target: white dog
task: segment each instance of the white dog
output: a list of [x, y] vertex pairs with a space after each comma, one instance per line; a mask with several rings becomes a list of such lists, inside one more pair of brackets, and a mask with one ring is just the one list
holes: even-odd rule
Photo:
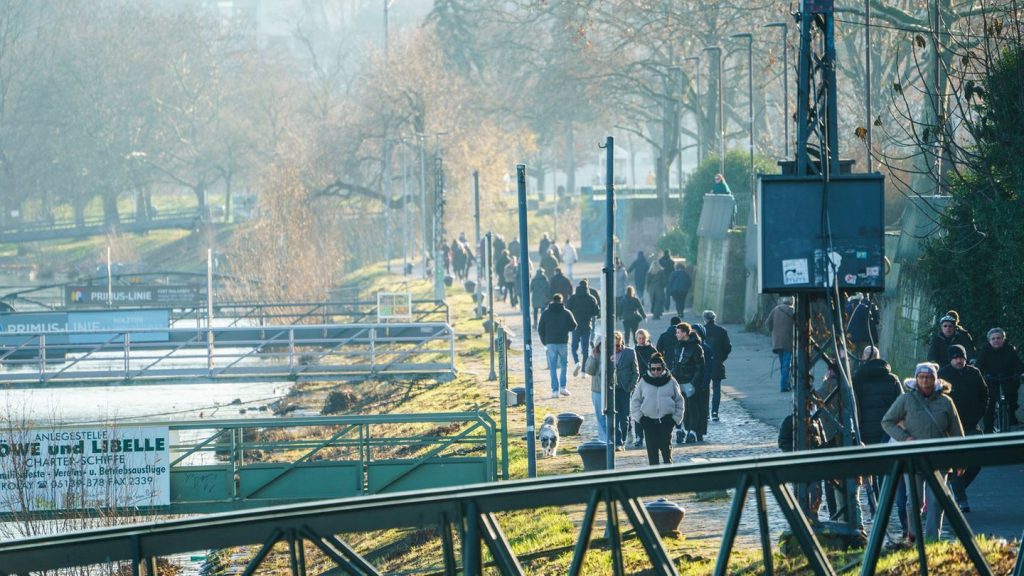
[[557, 427], [558, 421], [556, 416], [549, 414], [545, 418], [538, 435], [540, 440], [544, 457], [552, 457], [556, 456], [559, 442], [559, 435]]

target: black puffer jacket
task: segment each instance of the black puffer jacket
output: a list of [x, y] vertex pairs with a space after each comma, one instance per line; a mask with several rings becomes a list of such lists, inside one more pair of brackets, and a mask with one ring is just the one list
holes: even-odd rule
[[673, 370], [678, 358], [678, 353], [680, 344], [676, 336], [675, 326], [670, 325], [658, 338], [656, 345], [657, 350], [665, 357], [669, 370]]
[[949, 364], [949, 360], [948, 351], [950, 346], [958, 344], [964, 347], [969, 361], [976, 358], [976, 349], [971, 335], [966, 331], [958, 327], [953, 335], [948, 338], [943, 335], [940, 330], [936, 331], [931, 338], [927, 359], [931, 362], [938, 364], [940, 368]]
[[949, 395], [955, 405], [963, 427], [967, 434], [978, 429], [978, 424], [985, 414], [989, 400], [989, 393], [987, 384], [980, 371], [974, 367], [967, 364], [963, 369], [958, 370], [950, 364], [939, 370], [939, 378], [948, 382], [952, 385]]
[[903, 393], [899, 378], [891, 372], [891, 367], [885, 360], [876, 359], [864, 363], [853, 375], [853, 389], [856, 400], [861, 439], [866, 444], [880, 444], [885, 436], [881, 426], [881, 420], [892, 404]]
[[681, 346], [676, 364], [671, 372], [681, 386], [685, 383], [690, 383], [697, 387], [702, 387], [704, 382], [705, 360], [699, 337], [695, 332], [691, 332], [687, 341], [680, 342]]
[[588, 326], [593, 318], [598, 315], [600, 311], [597, 300], [589, 294], [588, 290], [582, 286], [578, 286], [573, 294], [567, 302], [566, 307], [573, 315], [577, 322], [581, 326]]
[[996, 385], [1011, 386], [1015, 389], [1018, 385], [1018, 379], [1024, 370], [1024, 366], [1016, 348], [1008, 342], [998, 349], [994, 348], [988, 343], [984, 344], [979, 354], [975, 366], [980, 370], [989, 386], [993, 386], [992, 392], [998, 395]]
[[551, 302], [541, 315], [538, 325], [538, 331], [542, 344], [567, 344], [569, 340], [569, 334], [577, 328], [577, 323], [572, 313], [565, 309], [562, 303]]
[[726, 378], [726, 373], [724, 364], [732, 350], [731, 341], [727, 330], [717, 324], [713, 321], [706, 321], [704, 325], [706, 334], [706, 343], [710, 346], [714, 353], [715, 365], [711, 375], [711, 380], [721, 380]]

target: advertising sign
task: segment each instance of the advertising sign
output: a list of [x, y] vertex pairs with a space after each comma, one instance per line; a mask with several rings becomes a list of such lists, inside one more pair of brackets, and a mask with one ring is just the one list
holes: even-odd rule
[[165, 427], [116, 427], [7, 430], [0, 432], [0, 511], [9, 512], [169, 505], [170, 501], [169, 429]]
[[[169, 327], [170, 315], [169, 310], [163, 309], [135, 310], [110, 310], [48, 313], [20, 313], [0, 314], [0, 345], [19, 346], [35, 335], [46, 334], [48, 345], [54, 345], [111, 342], [120, 341], [115, 335], [102, 331], [121, 330], [165, 330]], [[144, 332], [132, 335], [134, 340], [152, 342], [169, 340], [168, 332]]]
[[395, 293], [377, 292], [377, 313], [378, 321], [390, 319], [412, 319], [412, 297], [411, 292]]
[[183, 285], [179, 286], [151, 285], [113, 286], [109, 295], [106, 286], [84, 286], [66, 286], [65, 291], [65, 302], [67, 307], [87, 307], [106, 306], [109, 302], [114, 306], [193, 306], [203, 304], [206, 299], [206, 287], [197, 285]]

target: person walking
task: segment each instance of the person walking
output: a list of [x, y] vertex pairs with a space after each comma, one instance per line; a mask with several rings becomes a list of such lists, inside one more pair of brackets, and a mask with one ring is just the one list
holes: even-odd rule
[[683, 263], [678, 263], [668, 280], [668, 290], [675, 303], [676, 311], [676, 315], [680, 317], [684, 317], [685, 304], [692, 283], [691, 278]]
[[518, 306], [520, 289], [519, 284], [519, 262], [517, 256], [511, 256], [508, 263], [505, 267], [503, 273], [509, 297], [510, 306], [514, 309]]
[[571, 239], [567, 238], [562, 249], [562, 263], [565, 267], [566, 276], [568, 277], [570, 281], [575, 281], [573, 272], [574, 266], [579, 260], [578, 252], [571, 242]]
[[679, 343], [677, 362], [671, 372], [683, 391], [685, 399], [684, 403], [685, 407], [683, 422], [683, 427], [687, 432], [684, 437], [682, 429], [677, 429], [676, 438], [676, 443], [680, 445], [685, 437], [686, 443], [693, 443], [697, 441], [696, 432], [698, 428], [699, 413], [696, 399], [698, 387], [702, 385], [704, 378], [705, 362], [703, 350], [699, 341], [690, 324], [685, 322], [680, 322], [675, 327], [676, 338]]
[[697, 410], [695, 435], [697, 442], [703, 442], [708, 433], [710, 392], [712, 375], [716, 362], [713, 350], [707, 342], [705, 326], [699, 324], [693, 324], [693, 336], [698, 337], [698, 342], [704, 354], [704, 367], [703, 378], [694, 397], [694, 404]]
[[650, 296], [651, 310], [654, 320], [660, 320], [663, 312], [667, 307], [665, 304], [666, 275], [658, 262], [654, 261], [650, 265], [647, 277], [647, 292]]
[[548, 251], [543, 254], [540, 260], [540, 266], [544, 271], [546, 277], [553, 278], [555, 270], [558, 266], [558, 262], [553, 253], [549, 248]]
[[656, 353], [649, 360], [648, 367], [641, 377], [630, 399], [630, 413], [633, 421], [637, 423], [647, 441], [647, 452], [649, 465], [657, 465], [661, 455], [661, 462], [667, 464], [671, 463], [671, 436], [673, 428], [682, 422], [684, 405], [683, 398], [679, 385], [668, 371], [663, 357]]
[[569, 279], [563, 275], [562, 270], [559, 266], [554, 269], [554, 275], [549, 277], [550, 283], [550, 291], [552, 295], [557, 293], [562, 295], [563, 299], [563, 302], [568, 302], [569, 298], [573, 295], [573, 288]]
[[[914, 381], [908, 383], [912, 390], [897, 399], [883, 417], [882, 428], [894, 441], [901, 442], [949, 437], [962, 437], [964, 433], [955, 404], [946, 393], [948, 384], [938, 379], [938, 366], [933, 363], [927, 362], [916, 365]], [[926, 514], [924, 534], [911, 534], [916, 538], [923, 537], [927, 540], [937, 540], [942, 526], [943, 512], [931, 487], [925, 486], [925, 506]], [[908, 482], [916, 482], [919, 488], [924, 480], [919, 476], [915, 478], [908, 478]], [[916, 522], [910, 522], [911, 532], [915, 531]], [[920, 514], [922, 510], [911, 510], [916, 514]], [[946, 473], [941, 472], [944, 482]]]
[[675, 327], [682, 321], [679, 317], [674, 316], [669, 319], [669, 324], [664, 332], [658, 338], [656, 345], [657, 351], [662, 354], [665, 358], [670, 371], [674, 371], [675, 363], [678, 358], [678, 354], [680, 345], [676, 335]]
[[[987, 411], [990, 394], [985, 380], [980, 370], [967, 364], [966, 351], [962, 345], [952, 345], [948, 353], [951, 363], [939, 369], [938, 378], [950, 383], [949, 395], [957, 409], [966, 436], [981, 434], [980, 426]], [[954, 475], [950, 480], [950, 487], [957, 503], [962, 512], [971, 512], [967, 496], [967, 489], [981, 471], [978, 465], [966, 469], [963, 474]]]
[[533, 326], [536, 328], [540, 314], [546, 307], [550, 299], [551, 292], [549, 282], [542, 269], [538, 268], [530, 283], [530, 293], [531, 305], [533, 312]]
[[790, 370], [792, 362], [794, 322], [795, 310], [793, 306], [795, 300], [791, 295], [780, 298], [780, 303], [770, 312], [764, 324], [771, 335], [773, 352], [778, 356], [780, 368], [780, 392], [787, 392], [791, 391], [790, 378]]
[[719, 421], [719, 410], [721, 398], [721, 382], [727, 377], [724, 365], [732, 350], [731, 340], [726, 329], [717, 324], [717, 314], [712, 310], [704, 310], [703, 315], [707, 343], [712, 349], [714, 356], [714, 365], [711, 375], [711, 419], [714, 423]]
[[969, 362], [976, 358], [976, 351], [973, 339], [969, 333], [959, 325], [958, 317], [948, 313], [940, 319], [938, 330], [932, 335], [927, 356], [928, 361], [944, 366], [949, 363], [948, 352], [952, 345], [958, 344], [964, 347]]
[[511, 259], [509, 252], [506, 250], [501, 250], [500, 252], [496, 251], [497, 256], [495, 257], [493, 270], [497, 278], [497, 284], [500, 300], [504, 302], [508, 292], [507, 284], [505, 278], [505, 270]]
[[588, 356], [592, 330], [592, 319], [600, 313], [597, 301], [590, 293], [586, 280], [581, 280], [577, 287], [575, 292], [566, 303], [566, 307], [573, 315], [577, 322], [577, 328], [572, 332], [571, 351], [575, 366], [574, 375], [578, 375], [577, 369], [581, 364], [585, 367]]
[[552, 297], [551, 302], [541, 315], [538, 325], [538, 332], [541, 342], [545, 347], [546, 357], [551, 379], [552, 398], [570, 395], [566, 385], [567, 358], [569, 335], [577, 327], [577, 323], [571, 312], [564, 308], [561, 295], [557, 294]]
[[601, 375], [600, 362], [602, 357], [601, 352], [601, 338], [597, 337], [588, 357], [585, 354], [584, 369], [585, 374], [589, 375], [591, 379], [591, 394], [598, 431], [598, 437], [600, 442], [605, 443], [609, 442], [603, 398], [603, 385]]
[[626, 289], [628, 285], [628, 275], [625, 266], [619, 258], [615, 258], [614, 273], [616, 318], [620, 320], [622, 319], [623, 300], [625, 296]]
[[[882, 428], [881, 423], [883, 417], [893, 403], [903, 392], [898, 376], [892, 373], [889, 363], [879, 357], [878, 349], [874, 346], [867, 346], [862, 351], [859, 368], [853, 374], [852, 387], [856, 405], [861, 442], [866, 445], [887, 443], [889, 439]], [[874, 475], [870, 480], [870, 489], [876, 498], [868, 501], [872, 511], [880, 489], [880, 478]], [[906, 502], [901, 502], [902, 506], [898, 506], [898, 516], [903, 532], [907, 532]]]
[[[646, 374], [648, 370], [651, 358], [658, 353], [656, 349], [650, 342], [650, 335], [648, 331], [644, 329], [638, 329], [635, 335], [636, 341], [636, 345], [634, 349], [637, 357], [639, 372], [642, 375]], [[635, 440], [634, 447], [638, 448], [642, 446], [644, 441], [644, 429], [639, 426], [634, 426], [634, 432]]]
[[636, 355], [633, 349], [626, 346], [621, 332], [615, 331], [614, 336], [615, 351], [611, 359], [615, 368], [616, 385], [615, 390], [615, 406], [614, 439], [616, 450], [621, 451], [625, 449], [625, 443], [628, 432], [630, 398], [639, 376], [639, 370]]
[[630, 265], [627, 269], [627, 273], [632, 274], [634, 279], [634, 285], [636, 289], [637, 295], [640, 299], [643, 299], [647, 282], [648, 269], [650, 264], [643, 251], [638, 251], [636, 259]]
[[633, 286], [627, 286], [622, 302], [622, 309], [620, 313], [622, 320], [627, 346], [633, 341], [635, 333], [639, 327], [640, 323], [646, 319], [646, 312], [641, 301], [637, 296]]
[[991, 434], [995, 428], [997, 404], [1003, 401], [1005, 414], [1000, 414], [1001, 421], [1006, 423], [1008, 429], [1000, 432], [1007, 432], [1016, 422], [1015, 413], [1019, 403], [1018, 388], [1024, 367], [1017, 349], [1008, 342], [1006, 330], [996, 327], [987, 332], [987, 343], [982, 346], [975, 365], [982, 373], [989, 387], [989, 398], [987, 410], [984, 419], [984, 431]]

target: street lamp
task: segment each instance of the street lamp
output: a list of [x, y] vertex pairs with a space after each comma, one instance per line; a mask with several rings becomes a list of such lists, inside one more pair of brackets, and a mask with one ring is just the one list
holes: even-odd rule
[[696, 61], [695, 74], [695, 79], [696, 83], [695, 92], [695, 113], [697, 120], [697, 161], [698, 165], [702, 162], [703, 158], [702, 119], [701, 89], [700, 84], [701, 58], [699, 55], [694, 57], [687, 57], [682, 60], [685, 62]]
[[752, 51], [753, 35], [750, 33], [739, 33], [729, 36], [732, 38], [741, 38], [747, 40], [748, 80], [747, 78], [748, 98], [748, 125], [749, 141], [748, 145], [750, 189], [752, 196], [755, 189], [756, 183], [754, 169], [754, 126], [753, 103], [752, 74]]
[[776, 27], [781, 29], [782, 37], [783, 89], [784, 111], [784, 159], [790, 159], [789, 142], [789, 134], [790, 116], [789, 112], [788, 75], [789, 62], [788, 59], [788, 24], [785, 22], [774, 22], [764, 25], [764, 27], [771, 28]]
[[722, 48], [718, 46], [711, 46], [703, 49], [702, 52], [713, 51], [717, 52], [717, 60], [718, 68], [717, 72], [718, 94], [719, 150], [719, 172], [724, 174], [725, 170], [725, 130], [724, 107], [724, 101], [723, 94], [724, 90], [723, 81], [723, 71], [722, 67], [723, 61]]

